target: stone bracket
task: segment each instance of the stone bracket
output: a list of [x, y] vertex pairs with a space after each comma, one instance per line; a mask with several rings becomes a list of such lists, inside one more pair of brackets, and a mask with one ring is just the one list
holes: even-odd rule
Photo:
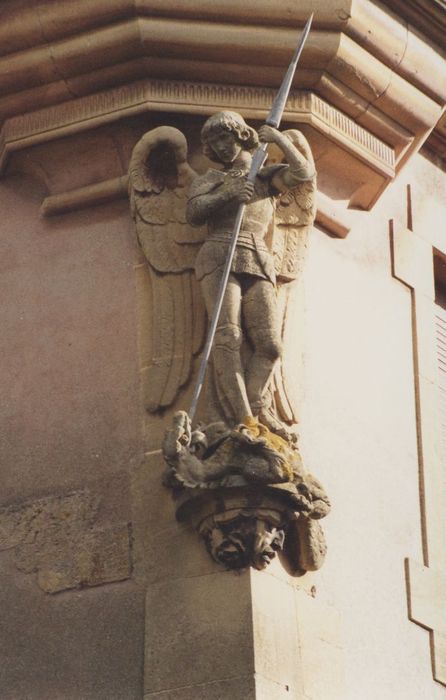
[[306, 512], [300, 512], [292, 495], [285, 485], [252, 485], [204, 490], [186, 489], [179, 499], [176, 512], [177, 520], [191, 524], [203, 540], [210, 556], [225, 568], [239, 570], [250, 566], [259, 570], [264, 569], [277, 554], [283, 550], [289, 566], [294, 572], [317, 570], [322, 566], [326, 553], [326, 543], [319, 521], [306, 517]]

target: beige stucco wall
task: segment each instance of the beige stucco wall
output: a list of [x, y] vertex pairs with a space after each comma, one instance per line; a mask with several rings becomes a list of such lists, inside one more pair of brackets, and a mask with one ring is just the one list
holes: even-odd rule
[[[446, 689], [432, 681], [427, 631], [408, 622], [404, 557], [422, 561], [422, 554], [412, 339], [411, 290], [392, 277], [389, 220], [393, 219], [396, 226], [407, 226], [406, 186], [411, 183], [415, 232], [427, 236], [426, 226], [444, 227], [446, 200], [444, 193], [444, 172], [419, 155], [393, 184], [370, 213], [354, 212], [352, 230], [346, 240], [333, 239], [318, 230], [312, 234], [305, 276], [306, 319], [304, 345], [304, 396], [301, 419], [302, 449], [309, 469], [320, 475], [333, 499], [333, 511], [325, 523], [329, 547], [326, 564], [318, 576], [318, 593], [339, 611], [345, 657], [346, 699], [393, 699], [444, 698]], [[436, 197], [435, 212], [425, 203]]]

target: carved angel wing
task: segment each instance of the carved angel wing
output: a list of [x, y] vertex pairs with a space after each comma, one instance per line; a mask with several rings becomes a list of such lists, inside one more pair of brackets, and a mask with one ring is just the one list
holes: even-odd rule
[[[283, 338], [286, 330], [287, 312], [289, 308], [290, 285], [286, 284], [297, 279], [303, 267], [306, 255], [308, 235], [316, 215], [316, 175], [310, 180], [301, 182], [292, 189], [277, 198], [272, 247], [277, 278], [279, 315]], [[276, 365], [273, 377], [272, 389], [275, 411], [280, 420], [290, 425], [297, 422], [297, 411], [287, 387], [289, 383], [286, 379], [283, 361], [281, 359]], [[314, 168], [314, 161], [308, 141], [300, 131], [292, 129], [283, 132]]]
[[205, 308], [194, 272], [195, 257], [206, 234], [205, 228], [193, 229], [186, 223], [187, 194], [190, 186], [197, 175], [187, 162], [187, 144], [184, 135], [177, 129], [165, 126], [154, 129], [143, 136], [134, 148], [129, 167], [129, 190], [131, 213], [135, 222], [137, 238], [148, 263], [152, 295], [152, 351], [149, 365], [143, 369], [147, 386], [145, 393], [147, 410], [154, 412], [172, 404], [181, 388], [186, 384], [191, 373], [193, 358], [201, 349], [206, 327]]
[[[316, 175], [311, 180], [303, 181], [297, 184], [296, 187], [280, 196], [276, 199], [275, 222], [273, 241], [273, 252], [278, 283], [288, 282], [297, 278], [302, 267], [306, 251], [308, 233], [316, 215]], [[314, 168], [314, 162], [311, 150], [307, 140], [300, 131], [293, 129], [284, 132], [294, 145]]]

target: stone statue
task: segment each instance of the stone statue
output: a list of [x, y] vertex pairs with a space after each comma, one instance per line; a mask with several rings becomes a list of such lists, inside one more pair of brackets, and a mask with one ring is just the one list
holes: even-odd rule
[[[264, 567], [287, 540], [294, 570], [303, 571], [320, 567], [325, 553], [325, 541], [318, 520], [326, 515], [331, 505], [320, 483], [305, 471], [290, 426], [296, 422], [293, 407], [287, 393], [282, 361], [282, 341], [286, 318], [289, 283], [296, 279], [302, 266], [308, 231], [315, 217], [316, 174], [311, 150], [304, 136], [296, 129], [282, 133], [266, 124], [256, 133], [237, 113], [226, 111], [211, 116], [202, 128], [203, 153], [222, 167], [199, 175], [188, 165], [186, 137], [177, 129], [162, 126], [147, 133], [135, 146], [129, 168], [129, 194], [138, 239], [148, 263], [153, 303], [153, 355], [145, 373], [147, 410], [155, 412], [171, 405], [190, 378], [194, 357], [202, 350], [207, 318], [212, 318], [238, 206], [245, 202], [246, 207], [213, 344], [200, 429], [193, 429], [186, 411], [177, 412], [164, 441], [163, 454], [168, 467], [164, 481], [179, 499], [178, 519], [193, 519], [212, 557], [229, 568]], [[270, 144], [268, 161], [251, 184], [247, 178], [253, 152], [260, 140]]]
[[[232, 112], [220, 112], [209, 118], [202, 129], [202, 140], [206, 155], [223, 166], [222, 170], [211, 169], [204, 175], [196, 179], [190, 189], [186, 218], [193, 225], [208, 225], [208, 236], [198, 254], [195, 267], [197, 278], [200, 282], [208, 315], [212, 316], [239, 203], [247, 203], [215, 336], [212, 358], [214, 383], [218, 401], [228, 423], [241, 423], [246, 416], [258, 416], [261, 422], [277, 430], [279, 426], [267, 412], [272, 403], [268, 392], [274, 367], [282, 353], [281, 330], [277, 300], [276, 270], [268, 236], [274, 235], [275, 198], [303, 186], [315, 190], [315, 169], [308, 147], [306, 158], [289, 138], [270, 126], [262, 126], [258, 135], [263, 142], [274, 143], [281, 151], [285, 163], [262, 167], [254, 183], [247, 182], [246, 178], [251, 164], [251, 153], [259, 144], [257, 133], [245, 123], [241, 116]], [[243, 364], [241, 352], [243, 338], [252, 351], [247, 362]], [[303, 136], [295, 130], [293, 141], [303, 143]], [[312, 211], [306, 216], [306, 223], [311, 223]], [[307, 197], [310, 209], [314, 203]]]
[[208, 317], [212, 315], [237, 208], [241, 201], [247, 205], [214, 342], [204, 413], [210, 421], [223, 420], [230, 428], [253, 416], [276, 433], [287, 436], [286, 424], [295, 423], [295, 413], [286, 391], [281, 361], [286, 299], [286, 283], [297, 278], [306, 242], [306, 236], [315, 216], [316, 175], [310, 148], [304, 136], [297, 129], [282, 133], [268, 126], [261, 127], [259, 135], [262, 140], [274, 144], [273, 158], [279, 161], [262, 168], [254, 184], [246, 182], [252, 151], [259, 143], [258, 134], [235, 112], [220, 112], [207, 120], [202, 130], [204, 153], [224, 167], [197, 176], [187, 163], [187, 146], [183, 135], [176, 129], [161, 127], [146, 134], [135, 147], [129, 169], [131, 207], [139, 241], [149, 264], [154, 299], [153, 358], [147, 373], [148, 396], [147, 407], [151, 412], [170, 405], [189, 378], [193, 355], [200, 351], [204, 328], [203, 301]]

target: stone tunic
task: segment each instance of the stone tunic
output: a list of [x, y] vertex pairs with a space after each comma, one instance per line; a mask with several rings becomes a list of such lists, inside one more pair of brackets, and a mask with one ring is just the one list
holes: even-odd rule
[[[271, 183], [272, 177], [282, 166], [264, 167], [256, 178], [253, 197], [247, 204], [230, 272], [237, 274], [250, 275], [275, 282], [275, 274], [273, 257], [264, 239], [273, 225], [274, 213], [273, 197], [278, 193]], [[208, 218], [208, 236], [197, 256], [195, 267], [198, 280], [224, 266], [227, 256], [239, 203], [232, 201], [222, 206]], [[209, 170], [206, 174], [198, 178], [192, 186], [188, 202], [193, 203], [194, 198], [210, 194], [220, 187], [228, 177], [243, 177], [247, 172]]]

